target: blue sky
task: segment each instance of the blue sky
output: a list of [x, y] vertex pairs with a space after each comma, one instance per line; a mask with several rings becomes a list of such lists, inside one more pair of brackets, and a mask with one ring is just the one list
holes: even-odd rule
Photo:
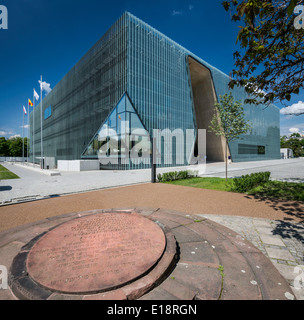
[[[22, 109], [23, 105], [27, 106], [27, 98], [33, 99], [33, 87], [40, 94], [38, 81], [43, 74], [43, 80], [50, 83], [53, 88], [75, 64], [99, 39], [124, 11], [128, 11], [149, 24], [209, 63], [227, 74], [234, 68], [233, 53], [237, 50], [236, 37], [238, 30], [238, 25], [230, 21], [230, 17], [223, 8], [221, 4], [222, 0], [155, 0], [151, 1], [143, 0], [89, 0], [85, 1], [73, 0], [0, 0], [0, 5], [6, 6], [8, 10], [8, 30], [0, 29], [0, 136], [10, 137], [16, 135], [22, 135]], [[288, 134], [290, 128], [298, 128], [300, 132], [304, 131], [304, 115], [292, 117], [281, 115], [281, 134]], [[295, 97], [285, 107], [304, 100], [303, 94]], [[277, 104], [280, 109], [284, 105]]]

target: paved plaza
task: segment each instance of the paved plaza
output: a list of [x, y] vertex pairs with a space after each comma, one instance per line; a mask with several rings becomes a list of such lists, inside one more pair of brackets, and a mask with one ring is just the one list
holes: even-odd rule
[[[290, 286], [291, 290], [288, 299], [304, 299], [304, 272], [298, 268], [304, 265], [304, 204], [296, 202], [283, 202], [263, 201], [239, 194], [169, 185], [149, 183], [151, 174], [149, 170], [117, 172], [113, 171], [75, 172], [54, 172], [61, 175], [51, 176], [39, 169], [35, 170], [15, 165], [3, 164], [10, 170], [19, 175], [22, 179], [0, 181], [0, 200], [2, 204], [0, 208], [0, 232], [6, 232], [11, 229], [20, 227], [45, 219], [54, 219], [59, 215], [95, 209], [145, 207], [180, 211], [187, 215], [195, 215], [229, 228], [251, 243], [268, 258]], [[301, 182], [304, 177], [304, 159], [282, 160], [229, 164], [229, 177], [260, 171], [271, 171], [271, 177], [275, 179]], [[207, 164], [206, 169], [202, 176], [224, 176], [224, 165], [221, 163]], [[27, 201], [31, 199], [45, 199], [38, 201]], [[169, 171], [173, 169], [162, 169]]]
[[[295, 296], [289, 284], [262, 252], [237, 233], [208, 219], [171, 210], [155, 208], [123, 208], [78, 212], [46, 219], [0, 233], [0, 253], [3, 263], [11, 266], [10, 287], [6, 290], [0, 290], [0, 299], [11, 300], [17, 299], [42, 300], [194, 300], [294, 300]], [[95, 257], [106, 253], [97, 244], [108, 237], [108, 231], [104, 232], [100, 229], [97, 238], [93, 221], [109, 221], [120, 220], [122, 216], [138, 225], [144, 220], [144, 224], [153, 231], [152, 238], [136, 229], [139, 236], [146, 237], [146, 242], [128, 241], [128, 246], [121, 249], [124, 254], [115, 251], [106, 259], [97, 259]], [[123, 283], [128, 278], [143, 264], [147, 263], [147, 258], [153, 259], [153, 253], [159, 255], [163, 249], [164, 251], [159, 261], [139, 278], [127, 283]], [[112, 233], [125, 237], [126, 233], [119, 233], [120, 228], [126, 229], [126, 225], [119, 226], [115, 223]], [[146, 251], [151, 253], [144, 259], [140, 258]], [[107, 252], [112, 247], [115, 243], [107, 243]], [[109, 287], [107, 291], [98, 292], [99, 288]], [[127, 233], [135, 235], [133, 227]], [[88, 253], [90, 258], [83, 260]], [[117, 283], [122, 282], [122, 285], [117, 287]], [[165, 234], [166, 242], [162, 241]], [[113, 266], [113, 259], [117, 262]], [[99, 264], [105, 266], [100, 269]], [[83, 239], [80, 243], [77, 239]], [[159, 232], [160, 237], [155, 233]]]
[[[241, 235], [245, 239], [249, 241], [269, 258], [277, 269], [288, 282], [293, 290], [296, 297], [300, 300], [304, 300], [304, 288], [300, 289], [296, 289], [294, 283], [296, 277], [302, 274], [304, 279], [304, 223], [298, 224], [276, 220], [244, 217], [235, 217], [220, 215], [200, 215], [203, 217], [209, 219], [227, 227]], [[303, 270], [299, 273], [297, 266], [303, 266]]]
[[[22, 179], [6, 180], [0, 181], [0, 204], [13, 203], [29, 200], [88, 191], [124, 186], [142, 183], [146, 183], [151, 181], [151, 170], [116, 171], [110, 170], [78, 172], [66, 172], [55, 170], [43, 170], [24, 165], [7, 163], [1, 163], [8, 169], [19, 176]], [[228, 176], [233, 177], [260, 171], [270, 171], [272, 179], [284, 180], [300, 182], [304, 180], [304, 159], [287, 159], [285, 160], [255, 161], [253, 162], [233, 163], [229, 164], [228, 171]], [[206, 165], [193, 165], [186, 168], [194, 171], [198, 171], [200, 176], [221, 177], [225, 176], [225, 163], [209, 163]], [[177, 170], [185, 170], [184, 166], [176, 168], [165, 168], [157, 169], [157, 173], [167, 172]]]

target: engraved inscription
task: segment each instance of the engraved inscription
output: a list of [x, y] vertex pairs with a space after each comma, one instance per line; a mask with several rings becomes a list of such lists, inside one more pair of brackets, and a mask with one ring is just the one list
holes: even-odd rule
[[86, 292], [110, 289], [119, 286], [140, 276], [153, 266], [162, 255], [166, 243], [164, 234], [160, 227], [151, 221], [137, 214], [113, 213], [104, 213], [70, 221], [49, 232], [36, 243], [28, 255], [27, 264], [29, 275], [37, 282], [49, 288], [63, 292]]

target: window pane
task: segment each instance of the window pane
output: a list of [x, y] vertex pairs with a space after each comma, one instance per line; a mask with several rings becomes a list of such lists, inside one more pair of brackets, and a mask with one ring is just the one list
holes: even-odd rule
[[126, 109], [125, 94], [118, 104], [116, 108], [117, 108], [117, 112], [118, 114], [122, 112], [125, 112]]
[[108, 123], [109, 127], [115, 130], [116, 130], [117, 120], [117, 113], [116, 109], [115, 109], [110, 116], [108, 121], [109, 121]]

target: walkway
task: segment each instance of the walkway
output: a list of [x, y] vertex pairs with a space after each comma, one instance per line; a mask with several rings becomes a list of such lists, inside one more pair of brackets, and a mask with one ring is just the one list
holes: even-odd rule
[[[227, 227], [241, 235], [245, 239], [249, 241], [265, 255], [270, 259], [276, 268], [289, 283], [297, 299], [304, 300], [304, 282], [301, 289], [297, 289], [297, 283], [294, 282], [297, 277], [304, 280], [304, 227], [303, 223], [294, 223], [277, 220], [273, 220], [257, 218], [237, 217], [214, 215], [199, 215], [216, 222]], [[298, 266], [302, 266], [300, 270]]]
[[[14, 165], [6, 163], [0, 163], [19, 176], [22, 179], [6, 180], [0, 181], [0, 204], [15, 203], [36, 199], [40, 199], [59, 195], [76, 193], [115, 187], [151, 182], [151, 170], [115, 171], [64, 172], [55, 170], [50, 171], [60, 175], [48, 176], [49, 170], [34, 169], [30, 166]], [[229, 164], [229, 177], [239, 176], [245, 174], [261, 171], [271, 171], [271, 177], [274, 179], [291, 179], [294, 181], [304, 181], [304, 159], [287, 159], [285, 160], [278, 160], [235, 163]], [[209, 163], [206, 165], [172, 168], [167, 168], [157, 169], [157, 173], [179, 170], [184, 170], [188, 168], [192, 170], [199, 170], [200, 176], [210, 176], [225, 177], [225, 167], [224, 163]]]
[[303, 255], [304, 251], [304, 204], [297, 202], [279, 202], [263, 201], [239, 194], [162, 184], [152, 184], [148, 183], [132, 186], [107, 189], [85, 193], [54, 197], [49, 199], [5, 206], [0, 207], [0, 231], [8, 230], [15, 227], [22, 226], [41, 220], [69, 213], [98, 209], [121, 208], [157, 208], [180, 211], [190, 215], [201, 215], [228, 227], [233, 230], [252, 243], [272, 261], [275, 266], [290, 285], [294, 296], [298, 299], [304, 299], [304, 289], [298, 290], [294, 287], [294, 279], [302, 279], [299, 269], [294, 269], [299, 265], [304, 265]]
[[[136, 299], [153, 300], [285, 300], [294, 300], [295, 296], [288, 283], [263, 254], [249, 242], [238, 234], [227, 228], [208, 219], [200, 218], [196, 215], [185, 215], [185, 213], [161, 209], [125, 208], [127, 209], [113, 209], [78, 212], [47, 219], [0, 233], [0, 253], [3, 264], [10, 266], [10, 287], [6, 290], [0, 290], [0, 299], [59, 300], [132, 300]], [[113, 214], [141, 215], [155, 222], [163, 228], [167, 241], [166, 249], [156, 266], [140, 278], [111, 291], [103, 292], [59, 293], [52, 288], [52, 284], [44, 286], [30, 277], [29, 265], [27, 262], [33, 248], [45, 233], [54, 230], [54, 226], [65, 223], [70, 223], [72, 219], [79, 218], [86, 219], [93, 214], [100, 217], [105, 213], [108, 217]], [[62, 278], [51, 267], [52, 279], [67, 282], [77, 281], [83, 277], [89, 281], [95, 279], [100, 281], [99, 273], [93, 268], [85, 268], [86, 260], [77, 261], [78, 268], [73, 268], [74, 264], [66, 263], [74, 276], [68, 279]], [[63, 263], [59, 252], [66, 249], [64, 239], [59, 247], [53, 247], [56, 252], [52, 258], [56, 260], [59, 254], [59, 263]], [[83, 226], [90, 226], [86, 229], [81, 229], [89, 232], [91, 225], [84, 222]], [[73, 256], [77, 250], [77, 244], [73, 248]], [[42, 259], [47, 259], [48, 254], [44, 254]], [[71, 257], [63, 261], [74, 261]], [[41, 269], [36, 276], [40, 279]], [[121, 272], [116, 269], [113, 273]]]

